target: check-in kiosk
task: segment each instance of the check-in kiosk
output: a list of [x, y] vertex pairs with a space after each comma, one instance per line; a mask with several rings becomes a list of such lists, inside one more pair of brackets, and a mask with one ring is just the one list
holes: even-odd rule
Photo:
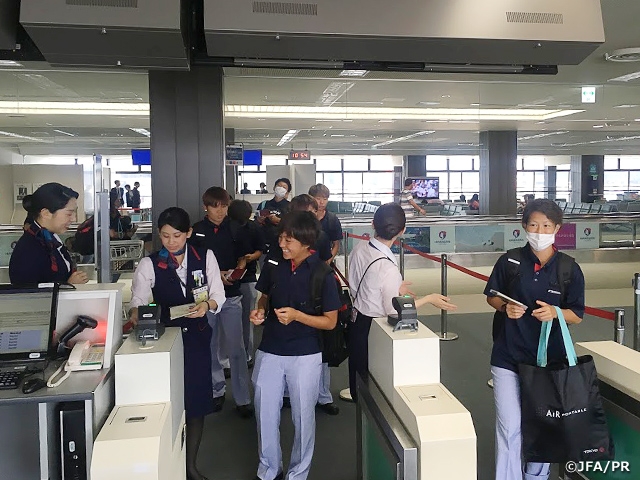
[[111, 480], [117, 478], [136, 480], [178, 480], [186, 478], [185, 459], [185, 418], [183, 394], [183, 346], [180, 328], [167, 328], [162, 336], [156, 341], [148, 341], [144, 345], [132, 335], [126, 340], [115, 356], [116, 380], [116, 404], [96, 439], [91, 467], [91, 480]]
[[416, 330], [395, 328], [384, 318], [375, 318], [372, 323], [369, 339], [369, 379], [358, 378], [358, 479], [409, 480], [437, 480], [448, 478], [459, 480], [477, 480], [476, 436], [470, 413], [440, 382], [439, 338], [421, 323]]
[[[575, 347], [577, 355], [592, 355], [598, 373], [599, 387], [609, 427], [615, 446], [615, 459], [611, 462], [601, 462], [602, 467], [580, 468], [578, 472], [564, 471], [565, 478], [580, 480], [591, 479], [612, 479], [637, 478], [638, 473], [633, 471], [640, 466], [640, 352], [612, 341], [578, 342]], [[606, 473], [604, 469], [604, 463], [608, 463]]]

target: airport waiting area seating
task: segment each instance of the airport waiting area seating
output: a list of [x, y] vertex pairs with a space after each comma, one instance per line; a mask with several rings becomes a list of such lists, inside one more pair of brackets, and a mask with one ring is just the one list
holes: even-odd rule
[[[560, 201], [556, 202], [565, 214], [604, 214], [622, 210], [620, 210], [618, 205], [611, 203], [578, 203]], [[640, 211], [640, 202], [630, 202], [637, 204], [636, 210], [624, 210], [626, 211]]]

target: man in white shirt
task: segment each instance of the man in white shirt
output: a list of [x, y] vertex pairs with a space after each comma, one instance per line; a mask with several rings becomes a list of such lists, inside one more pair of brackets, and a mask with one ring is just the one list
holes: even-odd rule
[[[392, 298], [401, 295], [414, 295], [408, 288], [409, 283], [403, 281], [394, 255], [390, 249], [396, 239], [404, 233], [406, 220], [403, 209], [395, 203], [389, 203], [381, 206], [374, 215], [373, 224], [376, 235], [368, 241], [358, 242], [349, 256], [349, 285], [356, 312], [356, 319], [348, 328], [349, 366], [349, 388], [351, 398], [356, 401], [355, 379], [357, 373], [364, 377], [368, 376], [368, 336], [373, 318], [386, 316], [396, 312], [392, 305]], [[434, 293], [415, 300], [416, 308], [428, 303], [442, 309], [453, 310], [457, 307], [450, 303], [449, 298]], [[348, 400], [347, 392], [341, 391], [341, 398]]]

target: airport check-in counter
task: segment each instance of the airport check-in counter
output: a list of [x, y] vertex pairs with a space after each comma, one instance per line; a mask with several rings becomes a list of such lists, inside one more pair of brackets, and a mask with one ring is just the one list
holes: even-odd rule
[[95, 441], [91, 467], [91, 480], [129, 479], [134, 480], [182, 480], [186, 479], [185, 458], [185, 428], [183, 360], [183, 346], [180, 328], [167, 328], [162, 336], [156, 341], [150, 341], [143, 345], [136, 339], [134, 334], [130, 335], [115, 355], [115, 388], [116, 404]]
[[592, 355], [598, 375], [599, 387], [610, 431], [614, 441], [616, 462], [628, 462], [628, 471], [624, 471], [619, 465], [615, 472], [611, 467], [607, 473], [592, 468], [590, 472], [573, 473], [565, 472], [566, 478], [578, 480], [610, 480], [638, 478], [640, 470], [640, 352], [612, 341], [577, 342], [575, 347], [577, 355]]
[[440, 382], [439, 337], [420, 323], [417, 332], [405, 330], [394, 331], [385, 318], [373, 319], [369, 340], [369, 379], [358, 378], [358, 478], [365, 480], [374, 479], [387, 480], [439, 480], [445, 478], [460, 480], [477, 480], [476, 434], [470, 413]]

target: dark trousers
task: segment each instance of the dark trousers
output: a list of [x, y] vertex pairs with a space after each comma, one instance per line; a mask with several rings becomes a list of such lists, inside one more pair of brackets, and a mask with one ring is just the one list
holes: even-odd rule
[[354, 401], [357, 401], [356, 384], [356, 373], [360, 374], [361, 377], [368, 378], [368, 337], [371, 326], [372, 318], [364, 315], [358, 312], [355, 322], [350, 323], [348, 329], [348, 343], [349, 355], [348, 359], [349, 373], [349, 386], [351, 395]]

